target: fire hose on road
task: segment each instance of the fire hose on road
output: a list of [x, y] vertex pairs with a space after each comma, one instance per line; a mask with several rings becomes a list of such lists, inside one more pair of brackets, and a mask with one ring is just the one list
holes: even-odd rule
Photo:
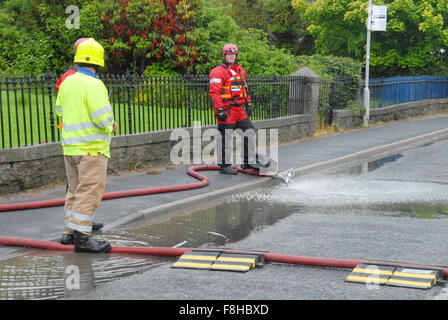
[[[311, 257], [283, 254], [279, 254], [267, 252], [261, 252], [264, 256], [265, 261], [268, 262], [298, 265], [304, 265], [320, 267], [339, 268], [346, 268], [353, 269], [358, 265], [364, 263], [384, 264], [385, 262], [346, 259]], [[65, 245], [55, 242], [29, 238], [0, 236], [0, 244], [10, 246], [29, 247], [43, 249], [63, 251], [74, 251], [74, 245]], [[110, 249], [109, 254], [116, 253], [136, 254], [143, 255], [170, 256], [181, 256], [186, 252], [198, 249], [192, 248], [164, 247], [131, 247], [115, 246]], [[444, 277], [448, 276], [448, 268], [404, 263], [393, 263], [401, 267], [411, 267], [437, 269], [443, 271]], [[227, 253], [255, 253], [252, 251], [236, 250], [230, 249], [223, 251]]]
[[[196, 171], [218, 170], [220, 166], [214, 165], [200, 165], [188, 168], [187, 173], [200, 181], [187, 184], [179, 185], [128, 190], [104, 193], [103, 200], [127, 197], [188, 190], [205, 187], [209, 184], [209, 179], [204, 175]], [[329, 258], [309, 257], [265, 252], [261, 252], [264, 256], [265, 261], [269, 262], [299, 265], [305, 265], [321, 267], [340, 268], [353, 268], [362, 263], [372, 263], [383, 264], [388, 262], [345, 259]], [[74, 251], [74, 245], [64, 245], [57, 242], [19, 237], [0, 236], [0, 245], [37, 248], [42, 249], [65, 251]], [[110, 249], [109, 253], [120, 253], [150, 255], [165, 256], [180, 256], [189, 251], [198, 250], [193, 248], [151, 247], [121, 247], [117, 246]], [[21, 203], [0, 204], [0, 212], [40, 208], [65, 205], [65, 198], [37, 201]], [[420, 268], [425, 267], [443, 271], [444, 276], [448, 276], [448, 268], [404, 263], [394, 263], [402, 267], [416, 267]], [[234, 168], [242, 172], [250, 174], [258, 175], [258, 172], [254, 170], [244, 170], [236, 166]], [[224, 251], [230, 253], [246, 253], [249, 251], [239, 250], [229, 250]]]
[[[156, 187], [110, 192], [103, 194], [103, 200], [127, 197], [149, 195], [153, 194], [173, 192], [189, 190], [205, 187], [209, 184], [209, 179], [204, 175], [197, 172], [197, 171], [218, 170], [220, 166], [216, 165], [197, 165], [199, 166], [188, 167], [187, 174], [201, 181], [186, 184], [169, 186]], [[22, 203], [16, 203], [0, 204], [0, 212], [23, 210], [58, 206], [62, 206], [65, 202], [65, 198], [57, 198], [48, 200], [24, 202]], [[242, 172], [250, 174], [258, 175], [257, 171], [250, 169], [242, 169], [237, 166], [233, 167]]]

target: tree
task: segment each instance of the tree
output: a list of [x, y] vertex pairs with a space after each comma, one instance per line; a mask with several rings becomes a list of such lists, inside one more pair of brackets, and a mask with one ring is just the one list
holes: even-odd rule
[[311, 54], [314, 52], [314, 48], [311, 35], [306, 31], [307, 24], [298, 10], [294, 10], [290, 0], [265, 0], [264, 8], [265, 12], [265, 22], [262, 29], [269, 33], [270, 42], [278, 47], [287, 49], [295, 55]]
[[187, 34], [187, 38], [192, 40], [197, 50], [200, 54], [194, 67], [194, 73], [208, 74], [213, 67], [222, 62], [222, 48], [227, 43], [235, 43], [239, 49], [238, 62], [245, 67], [246, 71], [251, 75], [260, 75], [287, 74], [295, 71], [296, 64], [292, 55], [269, 44], [267, 35], [263, 30], [255, 29], [244, 30], [240, 28], [236, 21], [230, 16], [226, 14], [228, 7], [208, 7], [201, 11], [201, 15], [197, 17], [196, 24], [196, 28]]
[[47, 69], [60, 74], [73, 63], [73, 45], [77, 38], [88, 36], [95, 36], [101, 26], [98, 22], [98, 16], [92, 13], [91, 9], [96, 0], [81, 0], [77, 2], [81, 8], [81, 14], [84, 18], [79, 28], [67, 29], [66, 24], [67, 17], [66, 8], [74, 2], [70, 0], [59, 1], [51, 0], [10, 0], [1, 4], [0, 15], [0, 34], [2, 35], [0, 43], [0, 73], [12, 75], [41, 74]]
[[173, 70], [186, 71], [192, 63], [193, 65], [198, 54], [193, 47], [193, 43], [186, 38], [185, 34], [192, 29], [190, 18], [200, 3], [201, 0], [108, 0], [101, 3], [101, 11], [102, 23], [104, 27], [100, 37], [105, 40], [105, 47], [110, 51], [112, 56], [110, 70], [115, 71], [122, 71], [123, 67], [131, 62], [135, 70], [143, 73], [148, 65], [162, 61], [170, 66]]
[[[41, 74], [48, 68], [54, 72], [61, 73], [73, 63], [73, 44], [80, 37], [94, 37], [105, 49], [105, 68], [102, 73], [106, 72], [122, 74], [128, 69], [139, 73], [208, 73], [212, 67], [221, 62], [221, 50], [224, 43], [235, 42], [241, 49], [240, 61], [254, 74], [283, 74], [294, 71], [294, 58], [283, 50], [279, 50], [269, 44], [266, 33], [255, 28], [246, 30], [240, 28], [233, 18], [226, 16], [227, 8], [213, 8], [207, 0], [77, 0], [76, 4], [80, 11], [80, 28], [67, 28], [66, 22], [70, 14], [66, 14], [66, 8], [74, 2], [71, 0], [10, 0], [0, 2], [0, 33], [2, 37], [0, 44], [0, 74]], [[251, 5], [258, 5], [256, 0]]]
[[54, 55], [54, 51], [49, 36], [46, 34], [45, 29], [35, 29], [34, 26], [39, 19], [40, 13], [40, 2], [32, 0], [23, 1], [15, 0], [11, 0], [3, 3], [0, 12], [0, 32], [1, 36], [0, 47], [0, 74], [35, 74], [42, 73], [48, 65], [47, 63]]
[[264, 17], [265, 13], [264, 8], [264, 4], [265, 0], [209, 0], [210, 3], [215, 6], [226, 7], [224, 14], [231, 16], [237, 23], [241, 28], [245, 29], [254, 28], [259, 29], [263, 29], [265, 24]]
[[[372, 76], [414, 75], [427, 73], [436, 74], [442, 71], [446, 72], [448, 68], [448, 2], [440, 0], [377, 0], [373, 4], [388, 4], [387, 31], [383, 32], [372, 32], [370, 64]], [[309, 22], [308, 30], [315, 40], [316, 52], [324, 55], [347, 56], [359, 61], [365, 60], [367, 7], [368, 0], [318, 0], [310, 5], [304, 0], [293, 0], [292, 4], [294, 8], [304, 15]]]

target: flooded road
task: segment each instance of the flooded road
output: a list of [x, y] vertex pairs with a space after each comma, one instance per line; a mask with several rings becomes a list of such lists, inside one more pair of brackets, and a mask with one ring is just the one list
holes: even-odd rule
[[[100, 236], [110, 241], [113, 246], [213, 247], [237, 248], [240, 242], [253, 236], [262, 235], [266, 229], [273, 230], [279, 225], [278, 232], [282, 233], [281, 225], [288, 221], [300, 221], [301, 215], [309, 222], [316, 218], [320, 226], [324, 226], [323, 221], [329, 225], [332, 217], [352, 219], [346, 221], [359, 221], [364, 216], [374, 223], [372, 219], [404, 218], [404, 224], [414, 221], [448, 221], [448, 178], [440, 167], [440, 157], [429, 160], [424, 156], [431, 156], [434, 146], [429, 145], [326, 176], [309, 176], [294, 180], [288, 185], [282, 185], [269, 189], [260, 189], [233, 196], [221, 205], [182, 216], [170, 218], [163, 222], [120, 230], [104, 232]], [[123, 279], [138, 274], [147, 274], [160, 267], [174, 262], [175, 258], [115, 254], [109, 255], [96, 255], [55, 252], [28, 249], [16, 253], [8, 259], [0, 261], [0, 300], [17, 299], [57, 299], [82, 297], [109, 283], [113, 287], [114, 280]], [[313, 235], [317, 231], [313, 229], [308, 233], [301, 230], [302, 252], [307, 248], [312, 248]], [[246, 250], [263, 250], [263, 241], [252, 241]], [[347, 228], [355, 228], [346, 222]], [[364, 232], [366, 239], [370, 235]], [[180, 299], [174, 295], [172, 299]]]

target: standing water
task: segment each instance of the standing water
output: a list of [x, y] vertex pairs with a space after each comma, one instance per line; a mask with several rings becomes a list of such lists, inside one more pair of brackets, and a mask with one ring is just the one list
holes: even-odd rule
[[[350, 211], [360, 215], [403, 216], [418, 218], [444, 218], [448, 216], [448, 200], [446, 184], [439, 181], [421, 181], [407, 180], [392, 175], [386, 170], [381, 174], [376, 174], [376, 170], [398, 161], [403, 155], [395, 155], [332, 175], [308, 177], [291, 180], [289, 184], [282, 184], [274, 188], [257, 190], [231, 196], [226, 203], [208, 209], [195, 212], [184, 216], [172, 217], [163, 222], [115, 231], [102, 232], [101, 237], [110, 241], [113, 246], [213, 247], [227, 247], [263, 230], [292, 215], [305, 214], [311, 210], [325, 214], [334, 215]], [[97, 255], [26, 249], [18, 252], [0, 262], [0, 299], [56, 299], [76, 297], [82, 297], [101, 284], [138, 273], [146, 272], [162, 264], [172, 263], [175, 258], [118, 254]], [[248, 250], [261, 248], [245, 248]]]

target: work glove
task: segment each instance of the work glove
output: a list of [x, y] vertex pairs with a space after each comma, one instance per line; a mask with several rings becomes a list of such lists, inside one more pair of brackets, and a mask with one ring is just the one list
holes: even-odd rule
[[246, 103], [245, 107], [246, 109], [246, 113], [248, 116], [249, 117], [251, 116], [252, 112], [252, 106], [251, 102], [247, 102], [249, 103]]
[[223, 108], [218, 108], [217, 119], [223, 122], [225, 122], [227, 118], [227, 115]]

